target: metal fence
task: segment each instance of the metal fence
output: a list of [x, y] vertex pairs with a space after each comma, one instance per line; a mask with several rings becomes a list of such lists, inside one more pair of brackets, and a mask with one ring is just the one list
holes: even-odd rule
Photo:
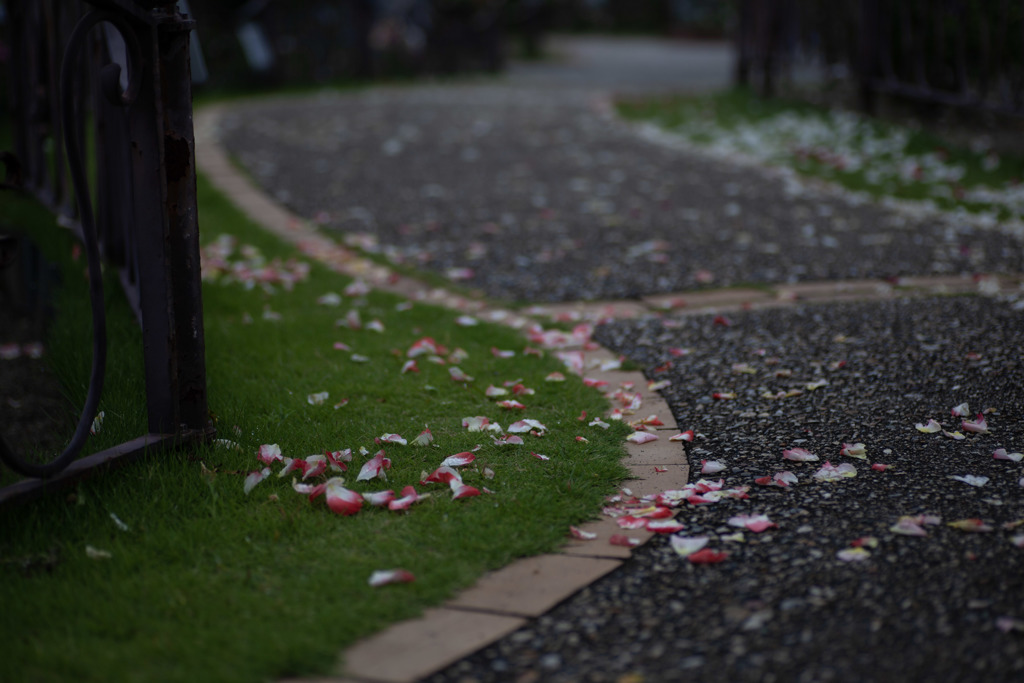
[[[143, 451], [212, 435], [207, 410], [188, 32], [194, 23], [177, 11], [175, 0], [8, 0], [7, 5], [12, 69], [8, 79], [15, 137], [14, 164], [20, 171], [22, 186], [58, 214], [62, 222], [80, 235], [87, 256], [93, 323], [93, 358], [88, 395], [74, 435], [63, 453], [47, 463], [26, 461], [0, 442], [0, 454], [10, 466], [29, 477], [69, 478], [102, 464], [139, 455]], [[101, 261], [118, 269], [122, 286], [142, 328], [149, 433], [111, 450], [78, 459], [98, 406], [107, 361]], [[24, 495], [39, 486], [30, 480], [4, 490], [0, 500]]]
[[775, 0], [739, 0], [737, 40], [738, 56], [737, 81], [755, 86], [766, 96], [772, 95], [779, 81], [793, 64], [812, 59], [830, 73], [857, 80], [862, 106], [871, 111], [878, 94], [890, 94], [917, 101], [1022, 116], [1024, 110], [1024, 0]]

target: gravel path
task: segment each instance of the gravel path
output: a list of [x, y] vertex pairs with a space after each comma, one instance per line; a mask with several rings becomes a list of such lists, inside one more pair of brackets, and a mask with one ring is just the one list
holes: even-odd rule
[[[708, 548], [729, 553], [720, 564], [693, 564], [675, 553], [665, 538], [655, 538], [620, 569], [513, 635], [427, 680], [433, 683], [464, 681], [863, 681], [1020, 681], [1024, 673], [1024, 466], [992, 457], [993, 450], [1024, 451], [1023, 304], [976, 298], [939, 299], [813, 306], [733, 315], [727, 328], [708, 316], [617, 322], [598, 329], [601, 343], [647, 366], [649, 376], [673, 381], [665, 394], [680, 425], [699, 433], [688, 451], [692, 471], [700, 472], [704, 459], [723, 462], [725, 487], [750, 486], [748, 500], [684, 506], [678, 517], [687, 527], [680, 535], [709, 537]], [[967, 434], [963, 441], [918, 431], [914, 425], [935, 418], [950, 432], [962, 429], [949, 410], [965, 401], [973, 414], [987, 409], [988, 434]], [[853, 465], [857, 476], [829, 483], [812, 478], [826, 460]], [[728, 525], [729, 518], [741, 514], [765, 514], [775, 526], [759, 534]], [[922, 538], [891, 531], [902, 516], [935, 515]], [[867, 560], [844, 562], [836, 554], [865, 536], [878, 539]], [[756, 485], [755, 479], [785, 470], [795, 473], [800, 481], [786, 488]], [[781, 456], [792, 447], [817, 453], [819, 462], [791, 462]], [[867, 460], [840, 456], [843, 442], [864, 442]], [[947, 525], [963, 519], [980, 519], [991, 531], [968, 532]], [[981, 487], [950, 478], [964, 475], [989, 478]], [[804, 393], [787, 398], [762, 397], [795, 389]], [[712, 393], [736, 393], [735, 400], [713, 400]], [[873, 470], [874, 462], [891, 466], [884, 471]], [[692, 349], [678, 358], [669, 350]], [[671, 359], [671, 369], [652, 371]], [[728, 540], [741, 530], [745, 540]]]
[[730, 164], [649, 142], [611, 115], [606, 100], [590, 91], [480, 86], [426, 86], [253, 104], [223, 118], [221, 135], [227, 147], [270, 193], [298, 213], [351, 237], [352, 232], [393, 259], [454, 276], [496, 298], [541, 301], [624, 299], [703, 286], [1024, 270], [1022, 238], [952, 220], [896, 214], [776, 173]]

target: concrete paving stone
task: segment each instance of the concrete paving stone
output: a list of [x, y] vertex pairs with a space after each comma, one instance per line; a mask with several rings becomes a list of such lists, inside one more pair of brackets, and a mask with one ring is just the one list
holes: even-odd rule
[[877, 280], [858, 280], [854, 281], [824, 282], [812, 282], [781, 286], [777, 288], [776, 298], [783, 300], [793, 299], [803, 301], [825, 299], [865, 299], [888, 298], [893, 296], [893, 288], [891, 284]]
[[491, 611], [520, 616], [539, 616], [580, 589], [617, 567], [619, 562], [607, 559], [548, 554], [522, 559], [497, 571], [486, 574], [472, 587], [464, 591], [449, 602], [449, 606]]
[[628, 466], [633, 465], [659, 465], [663, 466], [678, 465], [686, 460], [684, 450], [678, 442], [668, 442], [668, 435], [659, 434], [658, 440], [642, 444], [626, 443], [626, 449], [629, 456], [622, 462]]
[[650, 313], [648, 307], [638, 302], [624, 301], [604, 302], [576, 302], [549, 304], [544, 307], [546, 316], [554, 320], [559, 320], [570, 322], [577, 320], [591, 322], [609, 318], [621, 319], [641, 317]]
[[570, 539], [560, 551], [567, 555], [616, 559], [628, 559], [633, 551], [628, 547], [609, 544], [609, 539], [614, 535], [621, 534], [639, 540], [641, 544], [647, 541], [653, 534], [645, 530], [624, 530], [619, 527], [613, 518], [604, 517], [576, 526], [582, 531], [598, 534], [596, 539], [588, 540]]
[[419, 618], [402, 622], [357, 643], [343, 653], [339, 673], [352, 678], [382, 683], [405, 683], [415, 681], [454, 662], [527, 624], [524, 618], [445, 608], [429, 609]]
[[727, 306], [732, 307], [741, 307], [747, 304], [753, 304], [773, 299], [773, 295], [769, 290], [749, 289], [724, 289], [715, 291], [661, 294], [643, 297], [642, 301], [653, 310], [679, 312], [719, 308]]
[[688, 465], [683, 464], [666, 466], [666, 472], [660, 473], [656, 472], [653, 465], [634, 465], [628, 465], [633, 477], [622, 484], [628, 488], [638, 497], [657, 494], [667, 490], [675, 490], [680, 489], [690, 481]]

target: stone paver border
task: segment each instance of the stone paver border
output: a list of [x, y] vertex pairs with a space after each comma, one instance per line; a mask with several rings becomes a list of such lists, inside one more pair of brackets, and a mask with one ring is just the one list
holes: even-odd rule
[[[351, 646], [340, 655], [338, 676], [304, 679], [307, 683], [407, 683], [419, 680], [506, 636], [619, 566], [631, 553], [630, 548], [608, 544], [608, 537], [624, 532], [608, 517], [583, 524], [580, 529], [598, 534], [593, 541], [567, 540], [560, 553], [524, 558], [487, 575], [440, 607], [427, 610], [421, 617], [398, 623]], [[195, 116], [196, 162], [206, 177], [253, 221], [284, 240], [299, 246], [306, 254], [343, 273], [363, 278], [378, 288], [419, 300], [477, 314], [489, 320], [521, 328], [534, 320], [519, 314], [489, 310], [485, 301], [466, 298], [442, 289], [432, 289], [410, 277], [400, 276], [328, 238], [266, 196], [247, 176], [235, 168], [216, 137], [216, 123], [227, 107], [217, 105], [201, 109]], [[659, 313], [722, 313], [819, 301], [891, 299], [896, 296], [982, 292], [1019, 291], [1024, 275], [977, 279], [969, 277], [913, 277], [890, 282], [876, 280], [787, 284], [759, 289], [731, 289], [646, 296], [639, 302], [579, 302], [532, 307], [528, 314], [592, 321], [617, 318], [632, 318]], [[684, 486], [690, 476], [683, 444], [660, 439], [640, 446], [627, 442], [624, 463], [634, 475], [622, 485], [638, 496]], [[663, 434], [679, 431], [666, 402], [656, 393], [643, 389], [644, 414], [656, 414], [664, 423]], [[614, 387], [630, 380], [637, 387], [646, 387], [647, 380], [640, 372], [603, 371], [595, 367], [586, 371], [587, 376], [608, 381]], [[588, 364], [613, 357], [610, 351], [601, 348], [585, 350]], [[653, 534], [645, 530], [631, 530], [626, 535], [645, 543]]]

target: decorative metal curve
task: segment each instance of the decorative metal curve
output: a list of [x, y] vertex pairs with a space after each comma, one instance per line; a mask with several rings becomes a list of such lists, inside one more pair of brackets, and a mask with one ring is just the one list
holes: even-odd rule
[[88, 13], [77, 23], [69, 39], [63, 58], [60, 77], [61, 119], [69, 170], [77, 204], [88, 267], [90, 300], [93, 324], [92, 363], [87, 397], [75, 431], [69, 443], [60, 455], [45, 464], [28, 462], [17, 456], [0, 438], [0, 459], [16, 471], [27, 476], [44, 478], [59, 473], [78, 457], [90, 432], [103, 388], [107, 353], [104, 293], [98, 241], [83, 148], [76, 122], [77, 110], [74, 92], [77, 61], [90, 31], [100, 23], [106, 22], [114, 26], [124, 39], [128, 50], [129, 84], [122, 93], [120, 86], [120, 65], [108, 64], [101, 69], [99, 86], [105, 98], [113, 104], [127, 105], [133, 102], [139, 91], [142, 75], [142, 54], [135, 33], [123, 18], [110, 12], [97, 10]]

